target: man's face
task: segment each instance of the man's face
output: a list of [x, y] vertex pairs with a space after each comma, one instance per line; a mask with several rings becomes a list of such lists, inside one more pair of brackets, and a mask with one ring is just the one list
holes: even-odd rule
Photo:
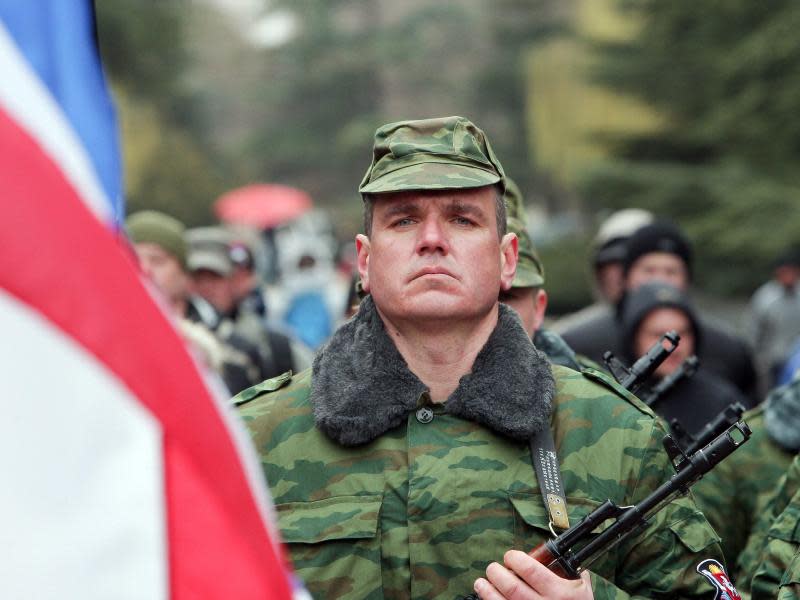
[[630, 268], [626, 280], [626, 290], [635, 290], [643, 284], [655, 281], [667, 283], [680, 290], [685, 291], [689, 283], [688, 271], [685, 264], [681, 258], [673, 254], [661, 252], [653, 252], [643, 255], [637, 259]]
[[357, 235], [358, 269], [366, 292], [371, 293], [377, 307], [389, 320], [466, 320], [484, 317], [496, 305], [499, 291], [509, 289], [516, 269], [517, 253], [516, 235], [506, 234], [501, 241], [498, 237], [495, 209], [496, 192], [493, 186], [473, 189], [426, 192], [402, 192], [378, 195], [374, 208], [371, 236]]
[[514, 309], [518, 314], [528, 335], [532, 338], [535, 333], [541, 326], [543, 322], [547, 304], [547, 295], [545, 291], [536, 287], [513, 287], [508, 290], [501, 292], [499, 300], [503, 303]]
[[672, 308], [665, 307], [653, 310], [642, 320], [635, 334], [634, 349], [638, 357], [642, 355], [668, 331], [675, 330], [680, 336], [680, 341], [677, 347], [659, 367], [655, 372], [655, 376], [662, 377], [670, 374], [678, 368], [683, 361], [695, 352], [695, 341], [691, 322], [685, 312]]
[[221, 314], [225, 314], [231, 311], [235, 304], [235, 300], [233, 288], [230, 277], [227, 277], [213, 271], [206, 269], [198, 269], [192, 273], [192, 280], [195, 293], [202, 297], [207, 301]]
[[792, 265], [781, 265], [776, 268], [774, 274], [776, 280], [784, 287], [789, 289], [794, 287], [800, 280], [800, 268]]
[[621, 262], [610, 262], [601, 265], [595, 269], [595, 274], [598, 290], [604, 299], [613, 304], [617, 303], [622, 296], [624, 288], [624, 270]]
[[235, 302], [239, 301], [249, 294], [257, 285], [257, 278], [252, 270], [242, 267], [236, 266], [230, 276], [231, 284]]
[[188, 294], [189, 280], [178, 259], [158, 245], [150, 242], [134, 243], [134, 248], [142, 270], [151, 282], [163, 293], [167, 300], [172, 303], [184, 300]]

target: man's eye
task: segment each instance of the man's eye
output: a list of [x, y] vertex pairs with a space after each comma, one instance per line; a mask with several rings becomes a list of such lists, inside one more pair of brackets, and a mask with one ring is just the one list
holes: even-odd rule
[[460, 225], [472, 225], [473, 221], [470, 219], [466, 217], [461, 216], [457, 216], [452, 220], [456, 223]]
[[393, 224], [395, 226], [407, 226], [413, 224], [413, 219], [409, 217], [405, 217], [395, 221]]

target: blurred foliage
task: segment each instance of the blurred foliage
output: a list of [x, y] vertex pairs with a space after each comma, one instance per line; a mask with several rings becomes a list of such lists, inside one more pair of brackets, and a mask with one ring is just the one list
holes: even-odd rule
[[592, 72], [593, 79], [646, 101], [665, 116], [665, 125], [655, 132], [602, 139], [615, 158], [584, 171], [579, 187], [589, 208], [640, 206], [672, 218], [685, 228], [697, 247], [698, 285], [720, 294], [746, 294], [770, 276], [769, 261], [782, 249], [800, 239], [800, 220], [794, 218], [800, 186], [800, 124], [794, 116], [800, 103], [800, 39], [795, 33], [800, 25], [800, 4], [787, 0], [759, 4], [744, 0], [688, 1], [623, 0], [619, 9], [633, 12], [642, 23], [639, 33], [628, 42], [597, 43], [603, 59]]
[[545, 269], [545, 288], [549, 297], [547, 312], [549, 316], [566, 314], [577, 310], [593, 302], [588, 282], [590, 281], [588, 248], [590, 244], [590, 239], [582, 236], [575, 237], [565, 237], [547, 245], [538, 247], [539, 254]]
[[142, 208], [154, 208], [173, 215], [191, 226], [213, 222], [210, 206], [215, 197], [230, 185], [231, 175], [221, 166], [225, 164], [213, 151], [206, 138], [206, 129], [202, 114], [202, 100], [189, 83], [191, 62], [183, 35], [186, 19], [187, 2], [180, 0], [141, 1], [135, 0], [97, 0], [96, 7], [100, 48], [105, 67], [113, 84], [122, 132], [127, 209], [129, 213]]
[[311, 192], [315, 198], [340, 201], [357, 197], [356, 189], [365, 168], [369, 154], [371, 137], [378, 120], [374, 113], [378, 106], [377, 66], [375, 50], [376, 39], [369, 26], [369, 21], [374, 18], [372, 2], [358, 2], [359, 12], [352, 17], [363, 22], [353, 27], [340, 27], [332, 17], [335, 11], [354, 2], [339, 0], [293, 0], [273, 2], [272, 10], [289, 10], [300, 17], [300, 31], [290, 42], [277, 49], [266, 51], [267, 75], [261, 85], [263, 108], [260, 122], [250, 141], [248, 151], [258, 178], [295, 185]]
[[[276, 45], [255, 46], [223, 3], [181, 0], [96, 0], [101, 51], [117, 96], [123, 130], [128, 208], [158, 207], [194, 225], [212, 221], [210, 205], [223, 190], [254, 181], [274, 181], [303, 188], [334, 215], [340, 233], [349, 238], [361, 220], [356, 187], [369, 162], [372, 134], [379, 124], [401, 119], [461, 113], [485, 129], [504, 165], [533, 203], [555, 211], [572, 211], [586, 227], [614, 208], [641, 206], [679, 221], [698, 247], [698, 285], [721, 294], [746, 294], [768, 277], [769, 259], [800, 236], [799, 220], [792, 217], [800, 182], [800, 122], [793, 117], [800, 100], [800, 38], [800, 4], [787, 0], [759, 3], [742, 0], [678, 1], [634, 0], [463, 0], [445, 3], [426, 0], [264, 0], [259, 19], [289, 14], [295, 25], [291, 36]], [[588, 299], [587, 240], [556, 241], [541, 249], [549, 275], [548, 288], [555, 305], [574, 306]]]
[[369, 0], [274, 0], [268, 12], [290, 12], [300, 26], [294, 38], [285, 45], [265, 51], [264, 60], [268, 63], [260, 94], [264, 107], [260, 126], [253, 133], [249, 146], [254, 176], [301, 186], [327, 206], [352, 202], [369, 160], [374, 130], [383, 123], [402, 119], [463, 114], [485, 129], [508, 171], [524, 184], [533, 177], [525, 127], [525, 74], [522, 61], [526, 45], [551, 30], [550, 20], [542, 17], [542, 1], [499, 0], [490, 6], [475, 2], [444, 3], [424, 2], [399, 3]]

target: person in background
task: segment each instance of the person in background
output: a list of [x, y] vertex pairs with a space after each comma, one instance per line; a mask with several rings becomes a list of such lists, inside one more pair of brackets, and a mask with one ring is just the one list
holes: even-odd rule
[[[707, 597], [709, 583], [694, 568], [702, 559], [720, 555], [714, 534], [689, 495], [672, 501], [652, 519], [649, 528], [604, 554], [577, 581], [560, 578], [525, 553], [550, 537], [548, 509], [538, 487], [531, 456], [531, 438], [553, 436], [554, 470], [561, 472], [569, 518], [576, 522], [610, 497], [623, 505], [634, 504], [674, 474], [661, 442], [665, 430], [648, 409], [632, 402], [614, 382], [551, 364], [533, 345], [516, 312], [497, 301], [500, 292], [510, 289], [517, 263], [517, 237], [506, 232], [505, 175], [483, 132], [462, 116], [391, 123], [376, 131], [373, 159], [359, 189], [363, 197], [364, 233], [357, 236], [359, 272], [366, 295], [354, 317], [342, 326], [318, 353], [310, 372], [268, 380], [235, 398], [252, 436], [277, 505], [278, 523], [295, 567], [314, 597], [342, 600], [391, 597], [451, 600], [475, 590], [481, 598], [591, 597]], [[558, 508], [555, 527], [564, 527], [564, 513]]]
[[252, 366], [248, 371], [247, 381], [237, 386], [237, 392], [258, 382], [289, 371], [305, 368], [310, 362], [307, 352], [294, 351], [300, 347], [286, 335], [269, 327], [256, 313], [239, 309], [233, 276], [234, 268], [230, 253], [231, 233], [220, 227], [203, 227], [188, 230], [189, 249], [188, 262], [195, 290], [213, 306], [218, 314], [212, 328], [219, 338], [247, 355]]
[[184, 224], [174, 218], [158, 211], [146, 210], [129, 215], [125, 223], [125, 229], [134, 249], [141, 270], [163, 298], [176, 322], [179, 330], [188, 343], [193, 355], [212, 370], [224, 376], [230, 355], [199, 317], [200, 313], [213, 314], [213, 309], [206, 302], [190, 293], [191, 282], [187, 268], [187, 247]]
[[254, 254], [250, 244], [245, 240], [244, 236], [231, 233], [231, 240], [229, 244], [229, 254], [233, 267], [231, 278], [234, 298], [239, 310], [243, 310], [255, 314], [265, 322], [267, 318], [267, 304], [260, 277], [256, 269]]
[[776, 385], [784, 385], [794, 379], [794, 378], [800, 370], [800, 338], [797, 338], [793, 344], [785, 363], [776, 381]]
[[544, 288], [545, 278], [544, 268], [527, 230], [526, 223], [527, 217], [522, 194], [515, 182], [507, 177], [504, 198], [506, 206], [508, 230], [517, 236], [518, 244], [518, 258], [516, 272], [510, 288], [500, 292], [499, 301], [514, 309], [520, 317], [523, 326], [536, 347], [547, 355], [548, 359], [553, 363], [580, 371], [583, 366], [574, 352], [557, 334], [542, 327], [548, 302], [548, 295]]
[[800, 449], [800, 377], [787, 384], [772, 390], [763, 402], [753, 409], [744, 413], [743, 418], [753, 432], [747, 443], [707, 474], [693, 488], [697, 503], [722, 539], [721, 543], [728, 566], [739, 565], [734, 575], [737, 581], [748, 582], [760, 557], [757, 549], [748, 545], [749, 551], [743, 552], [750, 536], [754, 534], [758, 517], [766, 512], [767, 502], [777, 484]]
[[613, 321], [614, 311], [624, 292], [624, 272], [625, 244], [628, 238], [640, 228], [652, 222], [654, 218], [651, 212], [637, 208], [627, 208], [613, 213], [601, 224], [593, 241], [592, 261], [593, 289], [596, 301], [592, 304], [572, 314], [561, 317], [552, 326], [553, 332], [580, 331], [582, 336], [604, 340], [613, 335], [610, 325]]
[[[562, 332], [562, 337], [577, 352], [601, 364], [605, 352], [610, 350], [617, 355], [624, 353], [621, 344], [622, 338], [618, 333], [618, 317], [624, 309], [627, 295], [645, 283], [660, 282], [670, 285], [687, 294], [692, 278], [693, 252], [690, 243], [682, 231], [675, 225], [666, 221], [656, 221], [637, 230], [627, 241], [623, 267], [625, 287], [625, 295], [617, 306], [617, 316], [608, 316], [600, 329], [611, 332], [608, 338], [586, 336], [583, 327]], [[706, 372], [712, 372], [733, 384], [745, 397], [748, 406], [753, 407], [757, 401], [756, 376], [750, 350], [745, 342], [726, 328], [700, 314], [697, 321], [699, 336], [696, 352]]]
[[757, 520], [744, 552], [740, 557], [739, 566], [739, 580], [744, 590], [750, 592], [752, 600], [787, 600], [797, 598], [800, 593], [800, 531], [797, 524], [800, 519], [800, 457], [795, 456], [787, 470], [767, 500], [763, 512], [757, 515]]
[[750, 300], [750, 330], [756, 362], [764, 391], [779, 383], [780, 375], [792, 352], [793, 347], [800, 335], [800, 248], [795, 247], [787, 250], [777, 258], [774, 264], [772, 279], [757, 289]]
[[[623, 355], [630, 364], [645, 353], [668, 331], [676, 331], [681, 337], [677, 347], [657, 369], [652, 377], [636, 394], [645, 400], [654, 386], [665, 377], [674, 373], [686, 359], [695, 354], [697, 348], [702, 341], [702, 333], [695, 311], [686, 295], [681, 290], [665, 283], [655, 281], [641, 285], [629, 293], [623, 306], [620, 321], [620, 332]], [[734, 386], [713, 373], [704, 369], [701, 361], [699, 368], [693, 376], [679, 382], [650, 406], [671, 426], [675, 420], [691, 436], [696, 436], [704, 427], [729, 406], [738, 402], [745, 403], [745, 398]]]

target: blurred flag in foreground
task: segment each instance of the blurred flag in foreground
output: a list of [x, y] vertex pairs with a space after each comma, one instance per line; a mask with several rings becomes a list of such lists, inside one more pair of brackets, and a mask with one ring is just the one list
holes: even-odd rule
[[291, 596], [281, 552], [272, 540], [270, 506], [259, 470], [238, 423], [209, 392], [175, 331], [145, 290], [115, 231], [122, 215], [120, 161], [113, 110], [99, 65], [92, 2], [76, 0], [0, 1], [0, 362], [0, 598], [268, 598], [283, 599]]

